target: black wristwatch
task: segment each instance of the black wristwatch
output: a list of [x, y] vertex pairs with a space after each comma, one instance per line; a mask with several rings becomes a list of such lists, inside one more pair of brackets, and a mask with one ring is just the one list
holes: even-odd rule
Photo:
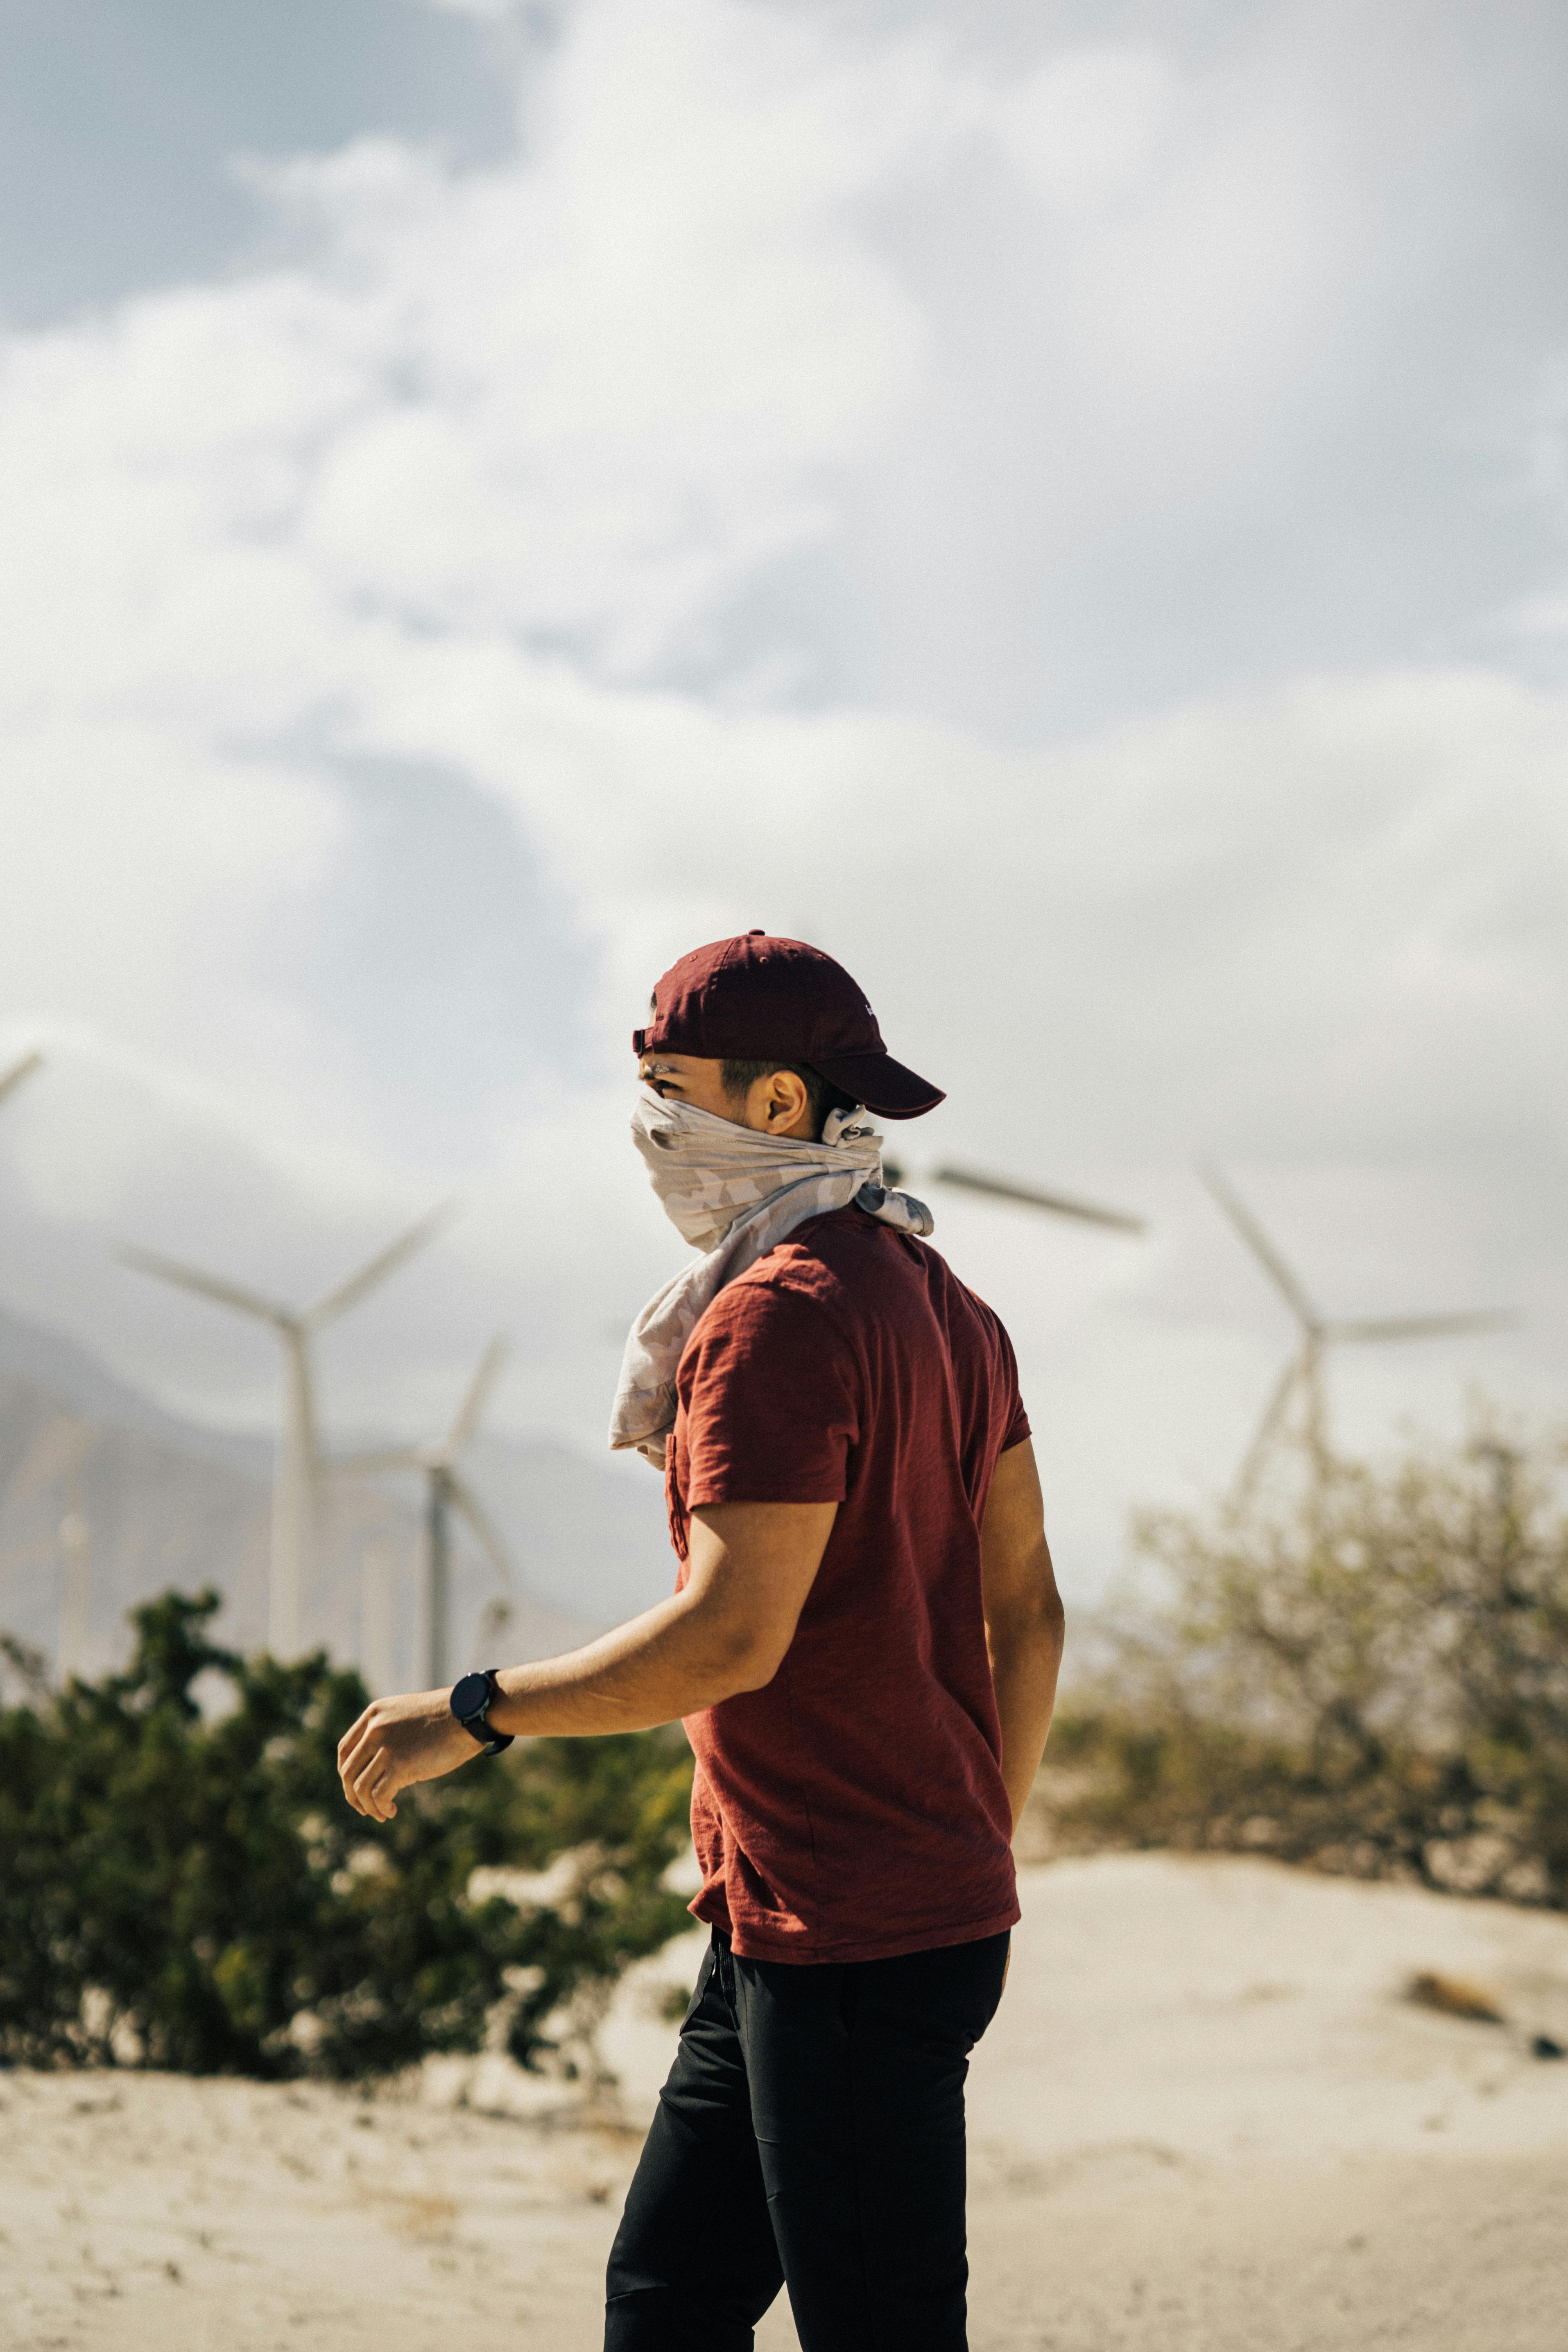
[[495, 1669], [476, 1670], [462, 1676], [453, 1687], [449, 1702], [452, 1714], [467, 1732], [480, 1743], [483, 1754], [497, 1754], [510, 1745], [514, 1736], [495, 1731], [489, 1719], [489, 1707], [500, 1695]]

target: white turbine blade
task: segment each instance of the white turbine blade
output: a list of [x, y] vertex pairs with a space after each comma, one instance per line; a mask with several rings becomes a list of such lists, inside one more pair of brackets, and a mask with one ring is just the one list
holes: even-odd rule
[[231, 1282], [135, 1246], [126, 1246], [116, 1253], [121, 1264], [282, 1328], [288, 1327], [293, 1319], [285, 1308]]
[[361, 1299], [414, 1254], [426, 1245], [449, 1220], [454, 1210], [448, 1202], [411, 1227], [346, 1279], [307, 1309], [301, 1320], [312, 1328], [339, 1316]]
[[499, 1335], [491, 1339], [479, 1363], [445, 1442], [444, 1453], [448, 1462], [454, 1460], [471, 1442], [489, 1398], [510, 1351], [507, 1340]]
[[510, 1560], [500, 1537], [471, 1489], [459, 1478], [448, 1472], [449, 1488], [454, 1507], [462, 1514], [491, 1560], [505, 1585], [510, 1589], [514, 1586], [515, 1579]]
[[1250, 1213], [1212, 1165], [1200, 1166], [1199, 1175], [1222, 1210], [1265, 1268], [1305, 1328], [1310, 1331], [1321, 1328], [1321, 1319], [1288, 1265]]
[[357, 1475], [424, 1469], [425, 1464], [417, 1449], [405, 1447], [383, 1449], [334, 1456], [322, 1460], [321, 1466], [326, 1474]]
[[26, 1055], [0, 1076], [0, 1102], [43, 1066], [44, 1056], [40, 1051], [35, 1050]]
[[1340, 1322], [1328, 1326], [1327, 1336], [1334, 1340], [1375, 1341], [1456, 1336], [1515, 1328], [1521, 1319], [1517, 1312], [1510, 1310], [1492, 1310]]
[[932, 1170], [930, 1181], [962, 1188], [1053, 1213], [1117, 1230], [1142, 1234], [1146, 1222], [1141, 1218], [1005, 1180], [948, 1165]]

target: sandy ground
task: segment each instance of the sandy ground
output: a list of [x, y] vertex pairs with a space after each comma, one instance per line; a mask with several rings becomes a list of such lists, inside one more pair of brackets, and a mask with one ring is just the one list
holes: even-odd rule
[[[1430, 2352], [1562, 2352], [1568, 2344], [1568, 2066], [1530, 2054], [1538, 2032], [1568, 2043], [1568, 1920], [1291, 1873], [1262, 1863], [1110, 1856], [1027, 1871], [1009, 1990], [972, 2072], [972, 2343], [976, 2352], [1345, 2352], [1403, 2345]], [[674, 1946], [626, 1986], [605, 2040], [624, 2083], [621, 2114], [564, 2111], [496, 2063], [445, 2063], [379, 2095], [123, 2074], [0, 2075], [0, 2345], [59, 2352], [425, 2352], [462, 2340], [595, 2352], [603, 2259], [674, 2031], [653, 2015], [658, 1991], [694, 1971], [700, 1937]], [[1416, 1969], [1438, 1969], [1484, 1984], [1509, 2015], [1506, 2026], [1470, 2023], [1409, 2006], [1400, 1990]], [[782, 2304], [758, 2334], [767, 2352], [796, 2344]]]

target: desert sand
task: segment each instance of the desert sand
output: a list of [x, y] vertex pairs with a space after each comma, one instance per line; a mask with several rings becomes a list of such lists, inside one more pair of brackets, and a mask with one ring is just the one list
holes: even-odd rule
[[[971, 2074], [972, 2343], [976, 2352], [1341, 2352], [1403, 2345], [1430, 2352], [1560, 2352], [1568, 2339], [1568, 2064], [1531, 2054], [1539, 2033], [1568, 2044], [1568, 1919], [1397, 1889], [1333, 1881], [1247, 1861], [1109, 1855], [1029, 1869], [1007, 1996]], [[659, 1994], [694, 1974], [702, 1937], [694, 1934], [643, 1967], [623, 1988], [603, 2038], [622, 2089], [592, 2109], [492, 2060], [440, 2063], [376, 2093], [110, 2073], [0, 2075], [0, 2342], [21, 2352], [423, 2352], [464, 2340], [595, 2352], [603, 2258], [675, 2032], [656, 2016]], [[1489, 1991], [1508, 2021], [1479, 2023], [1411, 2006], [1403, 1989], [1420, 1969], [1468, 1979]], [[767, 2352], [796, 2344], [782, 2301], [758, 2334]]]

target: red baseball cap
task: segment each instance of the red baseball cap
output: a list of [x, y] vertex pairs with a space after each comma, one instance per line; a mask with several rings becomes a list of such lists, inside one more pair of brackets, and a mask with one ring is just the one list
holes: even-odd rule
[[877, 1115], [898, 1120], [921, 1116], [943, 1100], [944, 1093], [888, 1055], [875, 1016], [859, 986], [838, 962], [806, 943], [754, 930], [694, 950], [671, 966], [657, 983], [651, 1023], [632, 1034], [636, 1054], [667, 1051], [711, 1059], [751, 1060], [777, 1055], [781, 1063], [804, 1062]]

